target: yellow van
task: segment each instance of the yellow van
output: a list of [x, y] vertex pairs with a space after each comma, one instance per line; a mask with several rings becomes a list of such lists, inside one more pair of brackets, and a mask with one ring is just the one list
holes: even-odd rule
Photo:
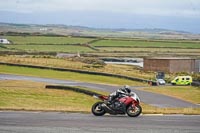
[[177, 76], [173, 81], [172, 79], [171, 84], [174, 85], [191, 85], [192, 81], [192, 77], [190, 76]]

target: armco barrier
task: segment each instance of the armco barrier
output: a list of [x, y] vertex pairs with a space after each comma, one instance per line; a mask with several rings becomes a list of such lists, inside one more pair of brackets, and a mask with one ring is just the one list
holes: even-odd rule
[[144, 79], [131, 77], [122, 75], [114, 74], [107, 73], [97, 72], [88, 71], [78, 70], [73, 69], [61, 68], [54, 67], [40, 66], [33, 65], [21, 64], [10, 63], [0, 62], [0, 65], [4, 65], [15, 66], [24, 67], [35, 68], [44, 69], [48, 69], [60, 71], [65, 71], [74, 72], [88, 74], [99, 75], [106, 76], [110, 76], [120, 78], [122, 78], [134, 81], [145, 82], [149, 83], [149, 82], [157, 84], [155, 83], [157, 82], [153, 81]]
[[67, 90], [71, 90], [76, 92], [83, 93], [87, 95], [93, 96], [94, 95], [100, 95], [100, 94], [87, 90], [81, 89], [77, 87], [67, 86], [53, 85], [46, 85], [46, 87], [44, 88], [51, 89], [56, 89]]

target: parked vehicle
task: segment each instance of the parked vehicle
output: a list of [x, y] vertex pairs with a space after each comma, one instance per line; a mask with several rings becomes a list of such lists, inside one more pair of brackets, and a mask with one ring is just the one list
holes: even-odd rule
[[157, 83], [160, 85], [165, 85], [166, 83], [164, 79], [157, 79]]
[[103, 101], [96, 102], [92, 107], [92, 113], [96, 116], [101, 116], [105, 114], [106, 113], [113, 114], [111, 115], [124, 114], [124, 115], [126, 114], [131, 117], [136, 117], [140, 115], [142, 111], [142, 107], [140, 105], [140, 100], [136, 93], [132, 92], [131, 91], [130, 95], [126, 95], [118, 98], [110, 105], [109, 105], [105, 102], [108, 100], [108, 96], [100, 95], [94, 95], [94, 97], [99, 99]]
[[192, 77], [190, 76], [177, 76], [173, 81], [172, 79], [171, 84], [174, 85], [191, 85], [192, 81]]

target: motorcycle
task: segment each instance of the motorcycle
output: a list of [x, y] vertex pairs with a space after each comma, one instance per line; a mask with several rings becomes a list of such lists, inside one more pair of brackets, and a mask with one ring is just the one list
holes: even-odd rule
[[94, 103], [91, 110], [94, 115], [97, 116], [102, 116], [106, 113], [108, 113], [112, 115], [123, 114], [125, 115], [126, 114], [131, 117], [135, 117], [139, 116], [142, 112], [142, 107], [140, 105], [140, 99], [137, 95], [136, 93], [132, 92], [128, 95], [126, 95], [120, 96], [121, 97], [115, 99], [110, 105], [107, 104], [108, 96], [102, 95], [94, 95], [93, 97], [98, 99], [103, 100], [95, 103], [95, 105]]

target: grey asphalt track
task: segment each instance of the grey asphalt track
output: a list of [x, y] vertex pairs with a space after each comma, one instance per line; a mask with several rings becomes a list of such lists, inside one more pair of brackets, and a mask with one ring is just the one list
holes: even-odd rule
[[130, 133], [134, 132], [139, 133], [199, 133], [200, 129], [200, 116], [180, 116], [176, 115], [162, 116], [144, 116], [142, 115], [136, 118], [132, 118], [127, 116], [115, 116], [107, 115], [99, 117], [94, 116], [91, 114], [67, 113], [53, 112], [17, 112], [9, 111], [11, 112], [5, 111], [6, 112], [0, 111], [0, 133], [106, 133]]
[[[73, 86], [80, 86], [87, 87], [92, 89], [99, 90], [103, 91], [112, 92], [121, 87], [122, 86], [115, 86], [107, 85], [92, 83], [81, 82], [77, 81], [65, 80], [54, 79], [46, 78], [35, 77], [29, 76], [25, 76], [6, 74], [0, 74], [0, 80], [26, 80], [40, 82], [44, 82], [50, 84], [55, 84]], [[138, 94], [142, 102], [155, 106], [160, 107], [200, 107], [199, 105], [196, 105], [182, 100], [159, 94], [148, 92], [137, 89], [135, 88], [142, 88], [140, 87], [136, 87], [132, 86], [131, 89]]]

